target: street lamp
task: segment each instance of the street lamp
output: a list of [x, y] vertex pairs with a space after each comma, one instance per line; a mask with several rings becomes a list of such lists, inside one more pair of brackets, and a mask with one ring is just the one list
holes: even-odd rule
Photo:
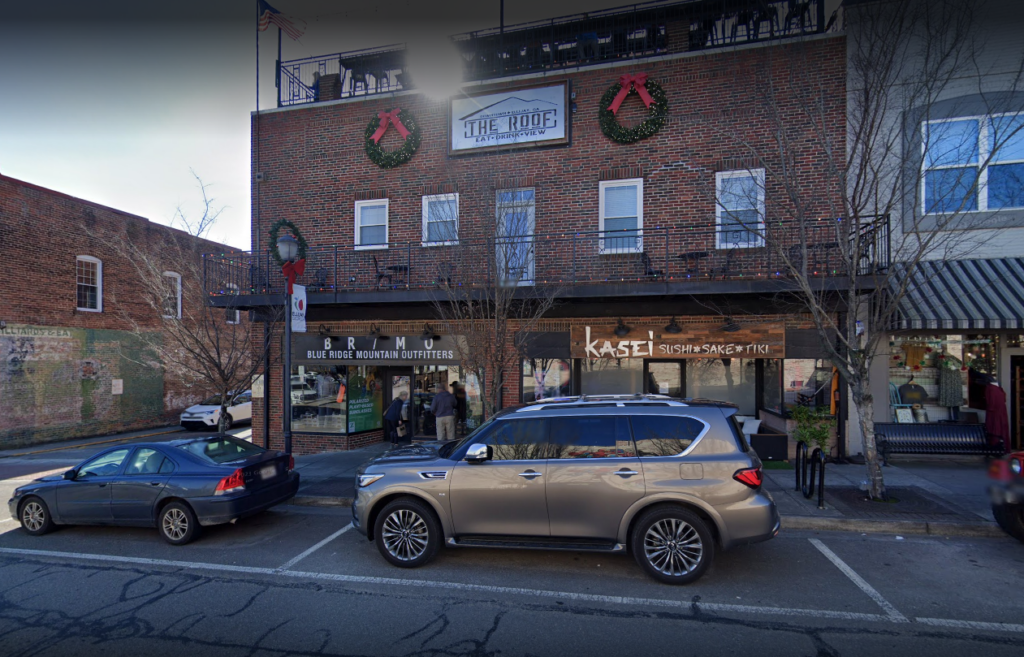
[[[292, 292], [291, 279], [287, 280], [285, 291], [285, 327], [284, 364], [283, 386], [284, 390], [283, 424], [284, 434], [284, 451], [290, 455], [292, 451], [292, 440], [291, 423], [292, 419], [291, 398], [291, 354], [292, 332]], [[285, 235], [278, 238], [276, 243], [279, 257], [287, 265], [296, 261], [299, 251], [299, 245], [296, 239], [290, 235]]]

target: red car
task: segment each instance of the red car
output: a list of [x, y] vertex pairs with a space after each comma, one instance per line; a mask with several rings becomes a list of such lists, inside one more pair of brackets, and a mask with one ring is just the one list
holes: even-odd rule
[[1002, 529], [1024, 543], [1024, 472], [1024, 451], [1009, 454], [991, 463], [989, 469], [989, 477], [996, 482], [990, 488], [993, 515]]

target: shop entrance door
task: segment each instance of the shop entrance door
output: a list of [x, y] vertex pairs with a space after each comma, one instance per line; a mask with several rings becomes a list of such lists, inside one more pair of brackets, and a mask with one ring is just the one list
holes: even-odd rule
[[451, 390], [449, 386], [449, 367], [445, 365], [416, 366], [414, 372], [412, 398], [413, 402], [411, 406], [410, 414], [413, 426], [412, 438], [416, 440], [437, 440], [436, 419], [430, 409], [431, 404], [436, 394], [442, 390]]
[[[388, 368], [385, 372], [385, 398], [383, 406], [385, 414], [394, 400], [400, 398], [402, 392], [406, 393], [406, 402], [403, 407], [401, 416], [405, 426], [405, 435], [398, 437], [399, 442], [407, 442], [411, 440], [411, 433], [412, 393], [411, 389], [412, 379], [412, 368]], [[385, 436], [385, 440], [391, 440], [391, 436]], [[385, 420], [384, 424], [386, 432], [388, 428]]]
[[1011, 356], [1011, 386], [1009, 403], [1010, 407], [1010, 442], [1012, 450], [1019, 450], [1024, 448], [1024, 356]]

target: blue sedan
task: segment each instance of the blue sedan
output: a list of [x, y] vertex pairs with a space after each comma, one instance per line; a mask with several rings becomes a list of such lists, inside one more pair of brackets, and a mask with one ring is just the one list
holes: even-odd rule
[[258, 513], [288, 500], [296, 494], [300, 479], [291, 456], [282, 452], [269, 451], [228, 435], [215, 435], [161, 443], [145, 443], [109, 448], [61, 475], [44, 477], [17, 489], [9, 503], [10, 515], [20, 521], [26, 532], [32, 535], [42, 535], [57, 525], [111, 525], [157, 527], [162, 537], [171, 544], [182, 545], [196, 539], [201, 527], [225, 523]]

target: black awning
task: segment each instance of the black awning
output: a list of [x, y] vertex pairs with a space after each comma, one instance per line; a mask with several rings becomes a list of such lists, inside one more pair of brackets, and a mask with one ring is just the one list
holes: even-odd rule
[[[927, 330], [936, 329], [973, 330], [1024, 329], [1024, 258], [1001, 259], [937, 261], [922, 262], [912, 274], [912, 280], [905, 298], [900, 301], [900, 312], [893, 328]], [[907, 267], [895, 265], [896, 286], [907, 274]]]

